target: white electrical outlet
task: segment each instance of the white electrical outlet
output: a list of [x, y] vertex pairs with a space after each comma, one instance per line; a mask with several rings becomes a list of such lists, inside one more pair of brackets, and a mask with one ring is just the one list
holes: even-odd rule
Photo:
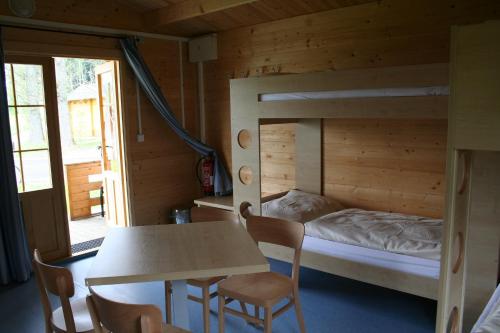
[[144, 142], [144, 135], [142, 132], [141, 134], [137, 134], [137, 142], [140, 143]]

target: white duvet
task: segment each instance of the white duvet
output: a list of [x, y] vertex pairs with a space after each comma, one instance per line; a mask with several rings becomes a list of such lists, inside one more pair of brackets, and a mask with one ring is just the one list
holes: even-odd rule
[[442, 228], [442, 220], [387, 212], [369, 211], [358, 209], [347, 209], [328, 214], [306, 223], [305, 224], [306, 235], [332, 241], [344, 243], [413, 256], [436, 260], [440, 260]]

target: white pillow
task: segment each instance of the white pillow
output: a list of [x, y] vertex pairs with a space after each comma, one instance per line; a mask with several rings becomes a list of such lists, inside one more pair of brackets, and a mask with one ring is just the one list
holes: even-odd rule
[[305, 223], [324, 215], [344, 209], [344, 207], [337, 201], [318, 195], [300, 191], [298, 190], [291, 190], [284, 196], [262, 204], [262, 216], [272, 217]]

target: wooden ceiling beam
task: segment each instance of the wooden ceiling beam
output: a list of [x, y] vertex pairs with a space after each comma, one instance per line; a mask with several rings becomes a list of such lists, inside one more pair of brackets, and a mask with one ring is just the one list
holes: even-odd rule
[[146, 25], [150, 27], [158, 27], [185, 20], [198, 17], [236, 7], [258, 1], [256, 0], [184, 0], [184, 1], [151, 11], [144, 14], [144, 20]]

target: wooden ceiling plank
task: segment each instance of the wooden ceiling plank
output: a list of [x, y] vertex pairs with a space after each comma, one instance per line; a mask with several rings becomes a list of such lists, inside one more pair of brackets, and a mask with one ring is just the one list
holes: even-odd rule
[[217, 12], [247, 4], [257, 1], [258, 0], [184, 0], [184, 1], [177, 3], [149, 12], [144, 15], [145, 23], [152, 27], [158, 27], [167, 25], [173, 23], [195, 18], [201, 17], [205, 15]]

